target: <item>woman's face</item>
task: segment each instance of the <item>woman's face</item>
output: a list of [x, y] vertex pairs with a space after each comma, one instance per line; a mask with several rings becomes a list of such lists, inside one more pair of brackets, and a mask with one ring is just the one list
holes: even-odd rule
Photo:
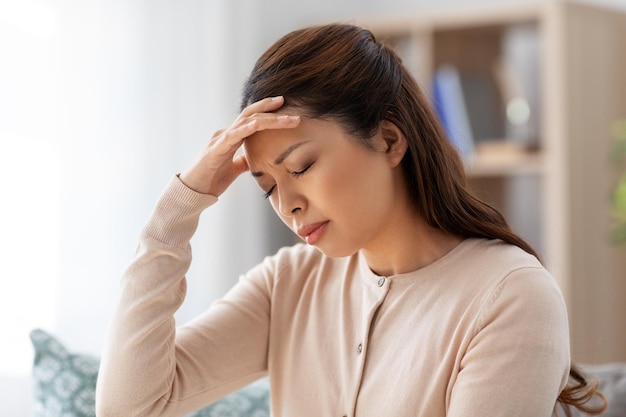
[[259, 131], [244, 141], [244, 149], [251, 172], [278, 215], [288, 227], [308, 243], [317, 247], [328, 256], [349, 256], [364, 248], [374, 247], [386, 230], [386, 226], [393, 217], [397, 193], [403, 190], [398, 157], [392, 158], [382, 132], [373, 137], [372, 149], [363, 145], [343, 130], [336, 121], [303, 118], [297, 127], [289, 129]]

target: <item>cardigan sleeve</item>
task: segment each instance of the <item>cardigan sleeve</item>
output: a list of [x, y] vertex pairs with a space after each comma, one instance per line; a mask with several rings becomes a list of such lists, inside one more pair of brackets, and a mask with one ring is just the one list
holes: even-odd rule
[[267, 343], [269, 320], [269, 297], [267, 279], [271, 274], [270, 267], [260, 267], [240, 281], [223, 300], [215, 303], [202, 315], [176, 330], [174, 314], [184, 300], [186, 289], [186, 274], [191, 261], [191, 248], [189, 242], [197, 227], [201, 212], [216, 201], [216, 197], [200, 194], [186, 188], [178, 178], [174, 178], [165, 190], [141, 235], [135, 258], [122, 278], [120, 298], [109, 331], [102, 357], [96, 392], [96, 411], [98, 417], [121, 416], [180, 416], [199, 408], [264, 375], [267, 367]]
[[570, 363], [568, 323], [565, 303], [554, 279], [544, 268], [526, 267], [514, 271], [504, 278], [485, 301], [473, 331], [474, 335], [461, 361], [460, 370], [453, 384], [447, 417], [549, 417], [553, 413], [557, 398], [567, 381]]

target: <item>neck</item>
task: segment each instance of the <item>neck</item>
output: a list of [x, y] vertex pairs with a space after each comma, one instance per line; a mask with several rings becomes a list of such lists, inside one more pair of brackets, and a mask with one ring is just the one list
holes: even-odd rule
[[408, 202], [398, 207], [399, 213], [391, 218], [385, 232], [371, 245], [361, 250], [369, 266], [376, 274], [384, 276], [391, 276], [415, 271], [432, 263], [444, 256], [461, 242], [462, 238], [430, 226], [410, 203]]

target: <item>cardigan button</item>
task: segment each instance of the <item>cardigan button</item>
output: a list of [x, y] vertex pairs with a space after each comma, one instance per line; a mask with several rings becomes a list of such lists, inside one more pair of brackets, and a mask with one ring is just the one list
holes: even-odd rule
[[377, 283], [378, 286], [381, 287], [383, 286], [385, 282], [385, 278], [383, 277], [384, 278], [380, 278]]
[[362, 343], [359, 343], [358, 348], [357, 346], [358, 353], [362, 353], [363, 347]]

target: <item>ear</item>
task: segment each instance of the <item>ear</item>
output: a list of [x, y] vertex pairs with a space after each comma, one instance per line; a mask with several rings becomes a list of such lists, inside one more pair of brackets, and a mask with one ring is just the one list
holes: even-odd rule
[[385, 120], [381, 123], [380, 137], [382, 148], [387, 156], [389, 162], [392, 167], [399, 165], [407, 150], [408, 146], [406, 138], [400, 129], [392, 122]]

